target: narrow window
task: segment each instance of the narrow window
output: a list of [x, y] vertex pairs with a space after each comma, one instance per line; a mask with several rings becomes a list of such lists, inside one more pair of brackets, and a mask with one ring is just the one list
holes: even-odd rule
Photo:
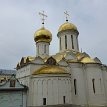
[[92, 79], [93, 89], [94, 94], [95, 92], [95, 79]]
[[78, 39], [78, 37], [76, 37], [77, 43], [77, 48], [79, 51]]
[[43, 105], [46, 105], [46, 98], [43, 98]]
[[61, 36], [60, 38], [60, 51], [61, 49]]
[[15, 80], [10, 80], [10, 87], [15, 87]]
[[46, 53], [46, 45], [44, 45], [44, 53]]
[[65, 49], [67, 49], [67, 36], [65, 34]]
[[102, 93], [102, 82], [100, 77], [100, 87]]
[[77, 82], [75, 78], [74, 80], [74, 86], [75, 96], [77, 93]]
[[39, 44], [38, 46], [38, 56], [39, 54]]
[[63, 96], [63, 103], [65, 104], [66, 103], [65, 98], [65, 96]]
[[73, 37], [73, 35], [71, 35], [71, 39], [72, 45], [72, 49], [74, 49]]

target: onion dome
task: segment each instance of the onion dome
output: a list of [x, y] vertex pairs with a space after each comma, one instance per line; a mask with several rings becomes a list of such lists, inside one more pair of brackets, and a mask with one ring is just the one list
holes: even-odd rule
[[52, 35], [51, 32], [43, 27], [42, 28], [36, 31], [34, 35], [34, 38], [35, 42], [46, 42], [50, 43], [52, 39]]
[[43, 67], [37, 70], [32, 73], [33, 75], [44, 74], [68, 74], [65, 70], [59, 67], [53, 66], [46, 66], [48, 67]]
[[78, 32], [77, 28], [74, 24], [67, 22], [66, 22], [60, 26], [58, 30], [58, 33], [62, 31], [71, 30], [77, 31]]

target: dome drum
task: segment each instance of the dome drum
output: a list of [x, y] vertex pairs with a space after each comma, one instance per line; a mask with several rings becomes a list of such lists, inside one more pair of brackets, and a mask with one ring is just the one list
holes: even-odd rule
[[68, 30], [64, 30], [57, 33], [57, 37], [59, 38], [63, 32], [66, 36], [69, 32], [70, 33], [74, 34], [78, 36], [79, 34], [80, 33], [76, 30], [70, 29], [66, 29]]

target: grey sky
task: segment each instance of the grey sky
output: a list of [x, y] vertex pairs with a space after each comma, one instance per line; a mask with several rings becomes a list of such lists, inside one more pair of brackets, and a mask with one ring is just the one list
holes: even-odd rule
[[46, 22], [45, 27], [51, 31], [53, 35], [53, 39], [51, 43], [50, 50], [50, 54], [55, 54], [59, 49], [57, 34], [57, 33], [59, 26], [65, 22], [65, 17], [63, 12], [67, 10], [69, 12], [70, 16], [69, 21], [76, 25], [79, 31], [79, 41], [80, 51], [81, 49], [89, 54], [92, 58], [96, 57], [100, 58], [103, 63], [107, 64], [107, 59], [106, 61], [107, 55], [107, 4], [107, 0], [0, 0], [0, 51], [0, 68], [11, 69], [15, 68], [16, 64], [20, 60], [22, 56], [35, 56], [36, 54], [36, 49], [35, 44], [33, 38], [34, 32], [41, 27], [41, 20], [39, 14], [38, 16], [38, 12], [44, 10], [48, 16], [46, 20]]

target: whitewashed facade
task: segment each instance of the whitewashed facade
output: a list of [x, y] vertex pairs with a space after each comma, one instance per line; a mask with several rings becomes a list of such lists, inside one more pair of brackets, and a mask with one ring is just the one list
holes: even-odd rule
[[[60, 27], [57, 35], [59, 39], [59, 52], [55, 55], [50, 56], [49, 53], [49, 45], [51, 40], [50, 37], [49, 32], [44, 33], [40, 30], [39, 29], [39, 33], [35, 34], [35, 42], [37, 42], [36, 49], [37, 54], [36, 57], [23, 57], [20, 62], [17, 66], [17, 71], [16, 76], [20, 82], [21, 83], [25, 85], [29, 88], [27, 95], [27, 107], [46, 106], [57, 106], [61, 105], [65, 107], [77, 107], [75, 106], [84, 107], [107, 107], [107, 66], [101, 63], [101, 62], [97, 57], [93, 59], [86, 53], [84, 52], [80, 52], [79, 50], [78, 37], [79, 33], [76, 27], [71, 23], [67, 22], [60, 26]], [[45, 37], [46, 35], [49, 40], [46, 40]], [[37, 39], [36, 36], [37, 36], [39, 37]]]

